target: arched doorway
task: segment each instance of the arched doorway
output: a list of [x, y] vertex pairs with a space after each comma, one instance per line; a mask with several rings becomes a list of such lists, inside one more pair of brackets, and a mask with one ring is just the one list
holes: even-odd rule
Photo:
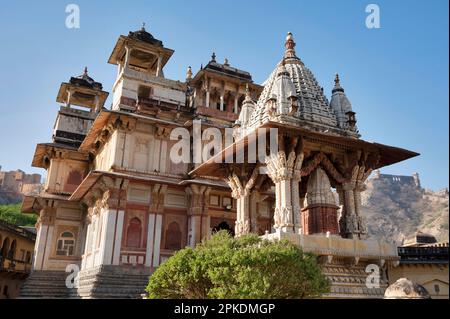
[[130, 220], [128, 224], [127, 231], [126, 246], [129, 247], [138, 248], [140, 247], [142, 230], [142, 224], [140, 219], [136, 217], [135, 217]]
[[181, 248], [181, 238], [182, 234], [179, 226], [177, 222], [173, 221], [175, 222], [170, 223], [166, 231], [165, 246], [166, 249], [175, 250], [177, 250]]
[[214, 227], [212, 228], [212, 232], [213, 234], [221, 230], [227, 230], [230, 235], [233, 236], [235, 235], [234, 231], [230, 225], [225, 221], [222, 221]]
[[6, 237], [3, 241], [2, 247], [1, 248], [0, 255], [4, 258], [6, 258], [8, 254], [10, 246], [10, 241], [8, 237]]

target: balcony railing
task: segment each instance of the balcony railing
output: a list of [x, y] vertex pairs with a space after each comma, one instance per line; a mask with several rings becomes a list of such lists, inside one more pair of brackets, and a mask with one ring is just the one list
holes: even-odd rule
[[401, 262], [439, 262], [448, 263], [449, 259], [449, 247], [398, 247], [398, 253], [401, 258]]
[[23, 261], [0, 256], [0, 271], [18, 272], [25, 273], [29, 273], [31, 270], [32, 266], [31, 262], [27, 262]]

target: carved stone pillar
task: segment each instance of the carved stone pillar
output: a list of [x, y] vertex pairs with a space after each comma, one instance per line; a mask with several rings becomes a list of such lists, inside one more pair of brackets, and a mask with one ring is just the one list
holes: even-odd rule
[[203, 237], [209, 235], [209, 232], [205, 228], [208, 216], [207, 213], [207, 200], [210, 189], [209, 187], [192, 184], [185, 189], [188, 199], [189, 232], [188, 244], [193, 247], [203, 239]]
[[356, 184], [354, 191], [354, 195], [355, 213], [357, 217], [358, 229], [359, 238], [364, 240], [367, 236], [367, 231], [366, 222], [361, 209], [361, 192], [365, 191], [367, 189], [366, 188], [365, 184], [358, 181]]
[[294, 151], [291, 151], [287, 159], [284, 151], [282, 150], [277, 153], [267, 157], [266, 160], [268, 174], [274, 183], [276, 190], [275, 197], [276, 195], [276, 202], [274, 216], [274, 228], [279, 229], [284, 232], [294, 232], [294, 220], [293, 215], [291, 186], [292, 186], [293, 169], [296, 157]]
[[348, 183], [343, 183], [341, 189], [342, 189], [341, 193], [343, 196], [343, 210], [341, 218], [339, 222], [341, 235], [345, 238], [352, 238], [356, 235], [358, 230], [358, 226], [357, 217], [355, 213], [355, 199], [354, 194], [355, 182], [346, 182]]
[[301, 233], [301, 210], [300, 203], [299, 184], [301, 180], [301, 168], [303, 161], [304, 157], [304, 153], [300, 152], [297, 156], [295, 162], [293, 170], [291, 189], [292, 195], [291, 194], [292, 202], [293, 219], [294, 227], [294, 232], [298, 234]]
[[248, 233], [252, 231], [256, 231], [256, 229], [251, 226], [250, 213], [250, 198], [252, 194], [252, 189], [254, 186], [257, 178], [259, 174], [259, 166], [256, 166], [251, 173], [250, 177], [244, 176], [240, 179], [235, 172], [231, 171], [226, 182], [230, 187], [232, 191], [231, 196], [236, 199], [237, 203], [237, 216], [235, 224], [235, 235], [240, 236]]

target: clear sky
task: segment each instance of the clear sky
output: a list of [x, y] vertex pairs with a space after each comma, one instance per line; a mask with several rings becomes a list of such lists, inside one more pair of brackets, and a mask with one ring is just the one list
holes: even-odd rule
[[[146, 22], [147, 30], [176, 52], [165, 67], [165, 77], [184, 81], [187, 66], [191, 65], [195, 72], [209, 61], [212, 51], [216, 52], [219, 63], [226, 57], [231, 65], [251, 72], [256, 83], [263, 83], [282, 56], [285, 36], [288, 31], [293, 32], [297, 45], [297, 54], [313, 72], [329, 98], [335, 73], [339, 72], [342, 83], [357, 115], [358, 125], [363, 139], [401, 147], [422, 153], [419, 157], [382, 169], [386, 173], [411, 175], [415, 171], [420, 173], [423, 186], [434, 189], [448, 187], [449, 143], [448, 0], [414, 1], [347, 0], [343, 1], [127, 1], [42, 1], [0, 1], [0, 164], [5, 170], [22, 169], [28, 172], [46, 173], [40, 169], [30, 168], [36, 142], [49, 142], [58, 106], [55, 100], [61, 82], [68, 81], [70, 77], [81, 74], [84, 66], [88, 66], [90, 76], [103, 83], [104, 89], [110, 92], [116, 73], [116, 67], [107, 62], [118, 36], [139, 29], [142, 22]], [[80, 6], [80, 29], [67, 29], [65, 23], [67, 14], [64, 9], [70, 2]], [[379, 4], [381, 29], [366, 29], [366, 6], [371, 3]]]

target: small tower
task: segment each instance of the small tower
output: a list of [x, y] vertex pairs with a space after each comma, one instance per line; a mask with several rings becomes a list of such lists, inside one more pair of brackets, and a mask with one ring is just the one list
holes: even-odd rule
[[56, 101], [63, 104], [69, 108], [73, 105], [89, 109], [92, 112], [98, 113], [103, 106], [109, 94], [109, 93], [102, 90], [103, 88], [101, 83], [96, 81], [88, 75], [88, 70], [86, 66], [83, 72], [80, 76], [71, 77], [68, 83], [64, 82], [61, 84]]
[[419, 175], [419, 174], [420, 173], [416, 172], [412, 174], [413, 180], [414, 178], [414, 182], [416, 186], [416, 187], [420, 188], [421, 186]]
[[96, 81], [88, 75], [88, 71], [86, 67], [80, 76], [71, 77], [69, 82], [63, 82], [60, 87], [56, 101], [63, 104], [59, 111], [55, 122], [53, 134], [53, 142], [78, 147], [82, 142], [96, 117], [98, 113], [104, 105], [109, 93], [102, 90], [102, 84]]
[[146, 109], [151, 109], [158, 106], [162, 103], [175, 109], [180, 106], [184, 106], [186, 101], [185, 91], [185, 87], [182, 82], [165, 79], [163, 69], [175, 50], [164, 47], [163, 42], [157, 39], [147, 31], [144, 24], [139, 30], [129, 32], [127, 36], [123, 35], [119, 37], [107, 63], [118, 65], [118, 70], [116, 82], [113, 91], [113, 110], [122, 110], [132, 112], [139, 112], [139, 108]]

